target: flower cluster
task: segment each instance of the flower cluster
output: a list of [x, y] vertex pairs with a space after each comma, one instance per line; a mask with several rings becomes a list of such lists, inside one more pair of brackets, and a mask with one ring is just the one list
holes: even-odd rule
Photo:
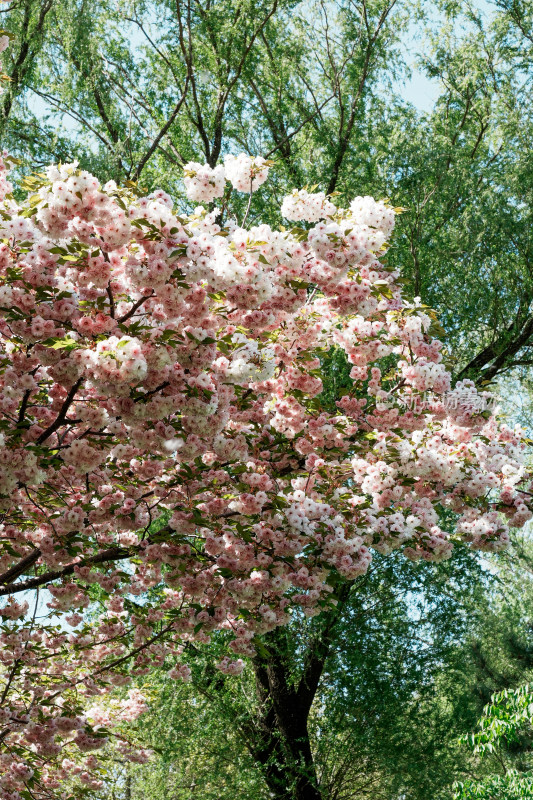
[[243, 153], [238, 156], [227, 155], [224, 161], [225, 173], [227, 178], [231, 183], [234, 189], [241, 192], [248, 193], [254, 192], [267, 180], [270, 162], [260, 157], [250, 157]]
[[295, 190], [284, 199], [281, 208], [281, 214], [287, 219], [295, 221], [299, 221], [318, 222], [318, 221], [334, 215], [337, 209], [333, 203], [327, 199], [326, 195], [322, 192], [318, 193], [310, 193], [306, 190]]
[[[225, 674], [238, 675], [264, 633], [287, 623], [296, 610], [312, 617], [336, 602], [337, 586], [367, 572], [374, 550], [384, 555], [400, 549], [408, 559], [438, 561], [452, 556], [453, 544], [442, 520], [455, 520], [455, 533], [473, 548], [493, 552], [508, 544], [510, 526], [522, 526], [530, 517], [531, 478], [525, 465], [526, 447], [522, 431], [498, 424], [472, 382], [452, 386], [427, 308], [403, 298], [398, 272], [379, 261], [394, 227], [395, 211], [386, 203], [362, 196], [343, 209], [322, 193], [293, 192], [281, 204], [284, 216], [307, 225], [277, 230], [263, 223], [247, 228], [234, 217], [200, 207], [187, 217], [177, 213], [169, 196], [158, 190], [144, 197], [99, 180], [69, 163], [33, 177], [33, 194], [16, 203], [0, 161], [0, 597], [0, 692], [6, 700], [1, 712], [0, 800], [19, 800], [31, 794], [37, 800], [60, 795], [60, 785], [71, 778], [98, 789], [98, 755], [116, 721], [122, 727], [145, 709], [145, 699], [133, 691], [117, 708], [104, 698], [155, 667], [168, 668], [171, 679], [189, 680], [186, 643], [207, 643], [215, 630], [225, 632], [230, 645], [217, 666]], [[226, 178], [240, 192], [257, 191], [267, 178], [269, 162], [241, 154], [214, 168], [190, 162], [184, 180], [191, 200], [207, 203], [222, 195]], [[327, 355], [333, 347], [348, 362], [351, 383], [333, 407], [324, 401]], [[41, 586], [51, 619], [34, 621]], [[130, 759], [147, 758], [123, 737], [118, 749]]]
[[187, 196], [191, 200], [195, 202], [210, 202], [215, 199], [223, 196], [225, 185], [225, 174], [223, 166], [220, 165], [212, 169], [207, 165], [203, 165], [196, 162], [188, 162], [184, 168], [184, 180]]
[[184, 180], [187, 196], [192, 201], [202, 203], [208, 203], [224, 195], [226, 181], [230, 181], [234, 189], [246, 193], [253, 193], [266, 181], [271, 163], [260, 157], [251, 157], [241, 152], [240, 156], [226, 155], [224, 165], [218, 165], [213, 168], [196, 162], [188, 162], [184, 168]]

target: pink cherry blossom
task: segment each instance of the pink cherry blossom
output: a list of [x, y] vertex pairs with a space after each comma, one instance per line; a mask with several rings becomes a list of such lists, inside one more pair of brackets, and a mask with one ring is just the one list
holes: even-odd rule
[[[125, 758], [142, 762], [150, 756], [127, 737], [127, 726], [148, 704], [136, 688], [123, 695], [132, 678], [162, 667], [175, 680], [190, 680], [186, 643], [208, 643], [214, 631], [225, 631], [230, 644], [217, 666], [226, 675], [239, 675], [262, 635], [287, 623], [298, 610], [311, 618], [335, 602], [335, 586], [367, 572], [374, 550], [385, 555], [400, 549], [408, 559], [439, 561], [453, 556], [453, 543], [439, 523], [443, 511], [455, 521], [455, 534], [476, 550], [497, 551], [509, 543], [509, 528], [523, 526], [532, 516], [524, 431], [499, 424], [492, 414], [492, 398], [467, 380], [453, 387], [426, 308], [403, 297], [398, 272], [378, 261], [393, 231], [395, 212], [387, 203], [360, 196], [344, 209], [322, 194], [296, 190], [283, 201], [282, 214], [310, 225], [290, 231], [259, 223], [248, 228], [233, 216], [199, 207], [188, 217], [178, 214], [167, 194], [158, 190], [144, 197], [99, 181], [75, 163], [48, 167], [33, 195], [17, 203], [7, 180], [7, 155], [0, 167], [0, 405], [3, 420], [0, 435], [0, 693], [5, 697], [0, 713], [0, 800], [20, 800], [30, 779], [35, 800], [61, 796], [61, 784], [72, 779], [93, 790], [99, 788], [99, 754], [111, 735]], [[254, 192], [266, 181], [271, 162], [244, 155], [227, 157], [223, 168], [188, 163], [184, 179], [190, 199], [207, 203], [223, 194], [226, 177], [237, 191]], [[332, 407], [322, 401], [324, 355], [334, 346], [349, 362], [351, 385]]]

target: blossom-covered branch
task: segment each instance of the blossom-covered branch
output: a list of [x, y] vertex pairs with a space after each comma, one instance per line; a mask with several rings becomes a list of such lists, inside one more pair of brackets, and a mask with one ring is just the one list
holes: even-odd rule
[[[52, 167], [27, 179], [28, 197], [17, 203], [2, 163], [0, 218], [0, 568], [3, 602], [0, 730], [5, 751], [0, 757], [0, 799], [49, 798], [69, 776], [76, 775], [90, 788], [98, 786], [96, 757], [78, 755], [104, 744], [113, 719], [97, 705], [88, 712], [87, 697], [98, 697], [172, 658], [172, 677], [188, 679], [185, 644], [208, 641], [215, 630], [227, 633], [228, 652], [217, 667], [233, 675], [257, 652], [258, 636], [288, 623], [295, 610], [313, 616], [335, 604], [339, 588], [367, 571], [374, 550], [385, 555], [400, 548], [408, 559], [440, 560], [451, 556], [454, 536], [479, 549], [497, 551], [509, 542], [508, 526], [521, 526], [532, 516], [522, 431], [497, 424], [486, 396], [467, 380], [452, 388], [429, 309], [403, 298], [396, 269], [384, 262], [397, 211], [385, 203], [358, 196], [344, 209], [323, 193], [297, 189], [282, 202], [281, 213], [289, 225], [239, 224], [230, 214], [223, 228], [219, 211], [200, 206], [187, 216], [175, 212], [171, 198], [160, 190], [144, 196], [98, 180], [73, 164]], [[236, 192], [262, 192], [272, 163], [240, 154], [213, 168], [191, 162], [185, 166], [185, 186], [193, 203], [228, 202], [227, 181]], [[332, 406], [323, 401], [323, 358], [334, 347], [351, 363], [351, 388]], [[50, 612], [62, 626], [33, 624], [24, 591], [46, 587]], [[145, 707], [135, 690], [116, 718], [131, 719]], [[453, 538], [440, 524], [443, 513], [456, 522]]]

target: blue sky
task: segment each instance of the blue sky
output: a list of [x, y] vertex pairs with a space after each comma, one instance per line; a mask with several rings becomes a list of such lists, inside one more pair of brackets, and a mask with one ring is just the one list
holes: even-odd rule
[[[410, 79], [403, 81], [398, 81], [394, 86], [403, 99], [411, 103], [421, 112], [430, 112], [439, 93], [439, 85], [437, 80], [429, 79], [416, 65], [417, 57], [424, 49], [424, 40], [423, 33], [417, 26], [415, 21], [411, 26], [407, 28], [403, 41], [403, 48], [406, 55], [406, 61], [412, 72]], [[471, 0], [472, 6], [480, 11], [488, 22], [494, 10], [494, 3], [490, 0]], [[47, 103], [34, 94], [28, 98], [29, 107], [38, 115], [45, 115], [50, 109]], [[77, 128], [75, 121], [67, 115], [62, 115], [62, 122], [65, 129], [71, 131]], [[145, 40], [135, 29], [132, 33], [132, 44], [139, 45]], [[434, 18], [436, 24], [443, 18], [437, 11]]]
[[[415, 23], [411, 28], [407, 30], [404, 40], [404, 46], [407, 52], [413, 55], [406, 59], [412, 70], [412, 76], [410, 80], [398, 83], [398, 89], [404, 99], [411, 103], [419, 110], [425, 112], [430, 111], [438, 95], [439, 90], [438, 81], [427, 78], [416, 66], [416, 55], [424, 48], [424, 43], [420, 36], [420, 32]], [[476, 9], [489, 21], [495, 9], [494, 3], [489, 0], [473, 0], [471, 4]], [[435, 19], [438, 20], [438, 14]]]

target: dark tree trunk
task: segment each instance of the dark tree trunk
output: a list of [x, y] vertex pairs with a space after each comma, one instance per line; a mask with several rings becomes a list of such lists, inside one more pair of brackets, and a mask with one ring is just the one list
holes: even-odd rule
[[247, 747], [262, 770], [266, 783], [275, 800], [323, 800], [312, 751], [308, 727], [309, 715], [334, 637], [334, 628], [341, 618], [352, 584], [343, 585], [339, 593], [337, 606], [322, 616], [315, 636], [307, 647], [301, 674], [294, 677], [294, 660], [288, 648], [286, 630], [278, 629], [263, 637], [267, 652], [257, 657], [254, 662], [258, 715], [245, 729]]
[[309, 710], [308, 702], [299, 697], [296, 689], [288, 680], [288, 672], [280, 651], [280, 636], [274, 635], [268, 638], [272, 651], [267, 660], [256, 661], [255, 668], [257, 693], [260, 710], [259, 727], [261, 736], [250, 744], [253, 755], [260, 764], [267, 783], [276, 800], [321, 800], [307, 725]]
[[[245, 718], [241, 717], [236, 726], [236, 731], [260, 770], [273, 800], [324, 800], [313, 756], [308, 726], [309, 714], [318, 689], [322, 674], [336, 636], [336, 628], [341, 619], [352, 588], [355, 582], [351, 581], [341, 586], [336, 595], [337, 604], [315, 620], [310, 638], [305, 642], [294, 643], [294, 629], [279, 628], [262, 637], [263, 646], [254, 661], [256, 703]], [[195, 685], [205, 695], [216, 701], [217, 694], [224, 688], [224, 677], [210, 664], [201, 680], [195, 680]], [[188, 644], [190, 654], [200, 654], [193, 644]]]

